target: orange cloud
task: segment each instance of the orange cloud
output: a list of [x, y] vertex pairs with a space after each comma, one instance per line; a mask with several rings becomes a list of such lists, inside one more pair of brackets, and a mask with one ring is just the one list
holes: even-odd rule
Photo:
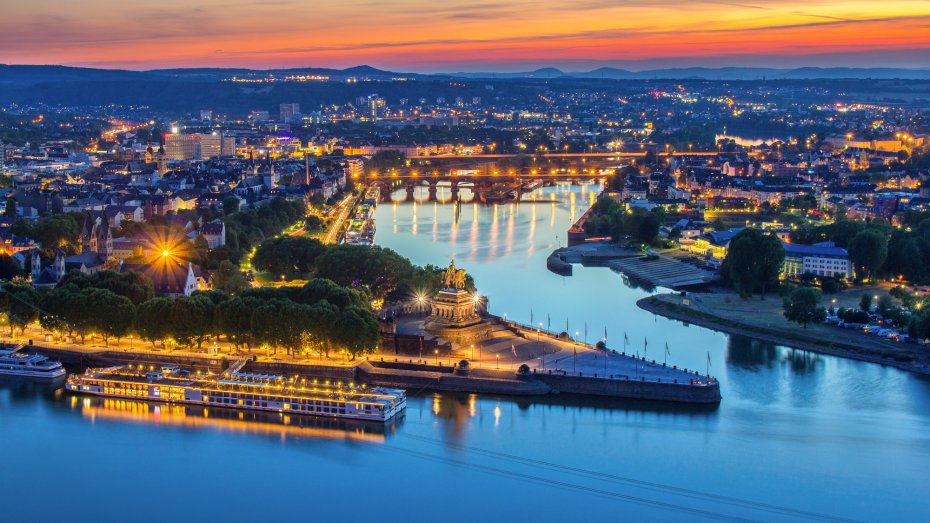
[[924, 67], [930, 51], [930, 2], [907, 0], [874, 1], [770, 0], [740, 2], [667, 0], [629, 0], [621, 3], [605, 0], [537, 0], [483, 1], [447, 0], [441, 4], [425, 0], [350, 0], [321, 6], [295, 0], [272, 0], [255, 3], [238, 0], [206, 0], [194, 6], [182, 0], [162, 0], [156, 8], [138, 8], [116, 0], [85, 0], [78, 9], [65, 0], [20, 5], [0, 21], [0, 63], [56, 63], [137, 68], [180, 66], [231, 66], [266, 67], [371, 65], [452, 70], [462, 66], [533, 64], [612, 63], [715, 60], [722, 66], [741, 59], [740, 65], [749, 65], [753, 57], [819, 57], [828, 66], [832, 56], [855, 62], [857, 52], [873, 58], [898, 56]]

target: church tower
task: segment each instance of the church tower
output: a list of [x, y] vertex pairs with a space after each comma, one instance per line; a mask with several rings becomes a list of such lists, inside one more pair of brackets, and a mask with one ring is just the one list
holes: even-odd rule
[[31, 275], [33, 283], [38, 279], [41, 274], [42, 270], [42, 266], [40, 254], [38, 249], [31, 249]]

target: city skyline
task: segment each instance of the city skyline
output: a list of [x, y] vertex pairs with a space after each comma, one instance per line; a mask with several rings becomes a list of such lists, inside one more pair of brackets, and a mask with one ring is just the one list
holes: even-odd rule
[[335, 5], [314, 6], [289, 0], [255, 3], [209, 0], [193, 7], [175, 0], [165, 0], [158, 9], [132, 7], [109, 0], [90, 0], [72, 14], [61, 0], [48, 0], [18, 7], [0, 22], [0, 63], [49, 64], [142, 70], [175, 67], [241, 67], [258, 68], [371, 66], [412, 72], [519, 71], [549, 66], [574, 71], [610, 66], [638, 70], [662, 67], [805, 67], [925, 67], [930, 53], [930, 3], [917, 1], [849, 2], [774, 0], [748, 3], [705, 1], [626, 2], [621, 6], [602, 0], [584, 0], [553, 3], [528, 0], [472, 2], [453, 0], [439, 6], [419, 0], [403, 0], [387, 6], [366, 0], [351, 0]]

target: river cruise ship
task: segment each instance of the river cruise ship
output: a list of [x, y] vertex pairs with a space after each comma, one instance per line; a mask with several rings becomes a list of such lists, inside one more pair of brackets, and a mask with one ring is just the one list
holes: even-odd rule
[[22, 345], [0, 347], [0, 375], [6, 375], [19, 376], [42, 379], [54, 379], [63, 377], [66, 372], [61, 363], [56, 361], [50, 361], [47, 357], [36, 354], [21, 353]]
[[279, 376], [238, 372], [229, 372], [218, 375], [200, 371], [195, 372], [172, 365], [160, 366], [129, 365], [94, 369], [89, 369], [82, 375], [72, 374], [65, 383], [68, 391], [101, 396], [240, 409], [386, 422], [406, 408], [406, 396], [404, 390], [375, 387], [325, 380], [312, 380]]

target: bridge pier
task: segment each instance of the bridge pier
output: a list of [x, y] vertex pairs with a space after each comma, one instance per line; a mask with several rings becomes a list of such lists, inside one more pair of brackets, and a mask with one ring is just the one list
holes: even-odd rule
[[437, 201], [437, 181], [428, 181], [428, 201]]
[[405, 185], [406, 194], [405, 201], [414, 201], [415, 184], [411, 182], [406, 182]]
[[380, 196], [382, 201], [390, 201], [392, 192], [391, 188], [389, 184], [380, 184]]

